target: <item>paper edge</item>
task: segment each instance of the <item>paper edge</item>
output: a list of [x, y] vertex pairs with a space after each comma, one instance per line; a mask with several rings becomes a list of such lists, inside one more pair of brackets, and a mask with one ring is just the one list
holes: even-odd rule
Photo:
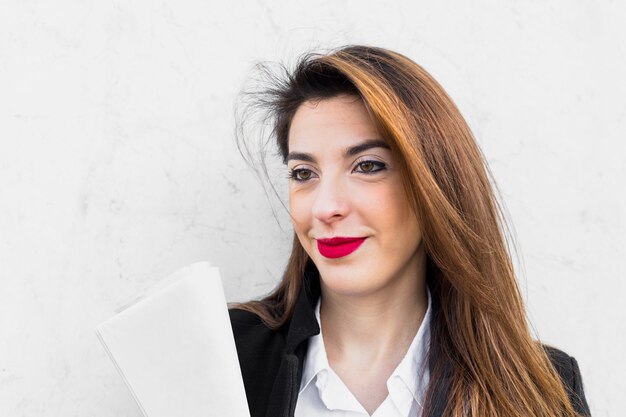
[[116, 304], [113, 317], [127, 309], [139, 303], [144, 299], [161, 291], [169, 287], [179, 281], [185, 273], [185, 272], [202, 267], [208, 269], [216, 268], [207, 261], [199, 261], [178, 269], [168, 275], [164, 278], [141, 290], [138, 293], [131, 296]]
[[109, 348], [101, 332], [100, 326], [95, 328], [95, 332], [100, 342], [104, 349], [114, 366], [116, 370], [121, 377], [131, 394], [133, 398], [135, 403], [138, 407], [144, 417], [149, 417], [143, 406], [143, 405], [136, 394], [134, 389], [128, 380]]

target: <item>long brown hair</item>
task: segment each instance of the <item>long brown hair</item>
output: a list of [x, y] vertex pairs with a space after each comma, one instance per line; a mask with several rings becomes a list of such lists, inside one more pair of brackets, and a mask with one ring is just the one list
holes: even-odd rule
[[[374, 121], [400, 160], [405, 190], [423, 231], [423, 244], [428, 259], [427, 282], [440, 308], [431, 325], [431, 356], [436, 359], [430, 373], [430, 385], [426, 395], [424, 415], [432, 408], [436, 383], [446, 378], [450, 395], [443, 416], [577, 416], [559, 377], [541, 345], [532, 339], [505, 236], [506, 221], [491, 184], [495, 184], [480, 150], [464, 118], [441, 86], [420, 66], [405, 56], [385, 49], [365, 46], [347, 46], [325, 54], [308, 54], [301, 58], [293, 71], [286, 70], [281, 78], [273, 78], [270, 86], [254, 96], [255, 102], [268, 112], [273, 137], [284, 162], [288, 151], [288, 132], [293, 115], [301, 104], [309, 100], [322, 100], [346, 93], [360, 97]], [[294, 233], [291, 255], [280, 283], [274, 291], [262, 299], [236, 305], [256, 314], [271, 328], [280, 328], [292, 315], [305, 267], [310, 260]]]

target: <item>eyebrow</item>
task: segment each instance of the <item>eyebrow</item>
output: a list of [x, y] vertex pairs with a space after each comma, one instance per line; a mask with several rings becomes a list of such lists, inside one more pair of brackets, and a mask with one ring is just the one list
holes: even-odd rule
[[[369, 139], [357, 145], [347, 148], [344, 153], [344, 157], [349, 157], [354, 156], [360, 153], [373, 148], [379, 148], [390, 149], [390, 147], [384, 140], [378, 139]], [[300, 160], [308, 162], [316, 162], [316, 159], [312, 155], [308, 153], [298, 152], [290, 152], [287, 156], [285, 163], [291, 160]]]

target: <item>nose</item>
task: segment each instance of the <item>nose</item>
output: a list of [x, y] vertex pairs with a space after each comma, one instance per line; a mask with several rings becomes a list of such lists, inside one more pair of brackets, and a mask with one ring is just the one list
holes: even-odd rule
[[312, 208], [312, 215], [317, 219], [325, 223], [332, 223], [346, 217], [350, 209], [348, 188], [342, 181], [335, 178], [322, 178], [319, 181], [317, 186], [316, 193]]

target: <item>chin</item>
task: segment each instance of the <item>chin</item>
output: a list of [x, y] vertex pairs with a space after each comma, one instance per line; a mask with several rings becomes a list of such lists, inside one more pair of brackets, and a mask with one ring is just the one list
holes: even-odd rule
[[353, 268], [349, 269], [349, 271], [342, 273], [336, 271], [326, 272], [323, 267], [320, 271], [320, 278], [322, 286], [334, 294], [344, 296], [361, 296], [369, 294], [376, 290], [376, 285], [369, 280], [365, 278], [363, 273]]

